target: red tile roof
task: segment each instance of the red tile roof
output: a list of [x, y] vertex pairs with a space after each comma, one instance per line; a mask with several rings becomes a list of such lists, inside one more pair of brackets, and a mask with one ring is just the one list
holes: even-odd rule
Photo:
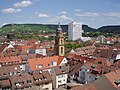
[[43, 67], [43, 69], [45, 69], [53, 67], [54, 66], [50, 66], [51, 63], [53, 62], [57, 62], [57, 65], [58, 67], [64, 58], [63, 56], [52, 56], [50, 57], [46, 57], [33, 59], [28, 59], [28, 62], [30, 66], [31, 71], [32, 70], [39, 70], [41, 69], [36, 66], [42, 65]]
[[13, 62], [20, 62], [18, 63], [22, 62], [22, 58], [18, 56], [10, 56], [12, 57], [8, 57], [0, 58], [0, 63]]
[[115, 83], [114, 84], [115, 80], [120, 79], [120, 70], [116, 70], [116, 71], [111, 72], [107, 74], [105, 74], [105, 75], [110, 82], [111, 82], [114, 87], [118, 88], [119, 86], [118, 87]]

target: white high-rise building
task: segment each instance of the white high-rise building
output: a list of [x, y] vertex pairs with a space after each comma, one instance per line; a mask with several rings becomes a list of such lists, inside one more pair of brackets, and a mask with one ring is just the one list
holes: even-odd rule
[[80, 39], [82, 36], [83, 31], [84, 32], [82, 29], [82, 24], [81, 23], [77, 23], [74, 21], [70, 23], [69, 22], [68, 31], [68, 40], [73, 40], [74, 41]]

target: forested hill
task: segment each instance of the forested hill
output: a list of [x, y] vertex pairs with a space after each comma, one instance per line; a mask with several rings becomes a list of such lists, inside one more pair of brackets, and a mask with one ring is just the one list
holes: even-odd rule
[[104, 26], [97, 29], [97, 30], [101, 32], [108, 33], [120, 34], [120, 25], [116, 25], [118, 26]]
[[[55, 31], [58, 26], [59, 25], [47, 24], [9, 24], [2, 26], [0, 29], [0, 34], [4, 34], [13, 32], [19, 34], [24, 33], [28, 33], [26, 34], [31, 33], [36, 33], [36, 34], [40, 32], [44, 32], [43, 31], [46, 33], [55, 33]], [[83, 25], [83, 30], [86, 32], [93, 32], [97, 31], [98, 32], [109, 33], [120, 34], [120, 25], [116, 26], [104, 26], [97, 29], [95, 29], [91, 27], [90, 27], [87, 25]], [[63, 30], [64, 31], [68, 31], [68, 25], [61, 25], [61, 26]]]
[[[47, 33], [55, 33], [55, 31], [58, 26], [59, 25], [45, 24], [9, 24], [2, 26], [0, 29], [0, 34], [4, 34], [13, 32], [14, 33], [19, 33], [17, 34], [21, 33], [19, 34], [24, 33], [26, 34], [31, 33], [37, 33], [35, 34], [40, 33], [44, 33], [42, 32]], [[68, 25], [61, 25], [61, 26], [63, 29], [63, 31], [67, 31], [68, 29]]]

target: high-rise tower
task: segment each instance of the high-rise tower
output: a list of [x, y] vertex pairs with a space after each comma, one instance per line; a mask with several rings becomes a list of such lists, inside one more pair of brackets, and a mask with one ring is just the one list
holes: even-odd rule
[[65, 40], [63, 39], [65, 39], [63, 34], [62, 29], [60, 25], [60, 22], [56, 31], [55, 44], [54, 48], [55, 47], [54, 51], [55, 49], [55, 55], [64, 56], [65, 54], [65, 48], [64, 43], [65, 45]]
[[74, 21], [70, 23], [69, 22], [68, 29], [68, 39], [71, 40], [75, 41], [76, 40], [80, 39], [82, 36], [83, 31], [84, 32], [82, 29], [82, 24], [81, 23], [77, 23]]

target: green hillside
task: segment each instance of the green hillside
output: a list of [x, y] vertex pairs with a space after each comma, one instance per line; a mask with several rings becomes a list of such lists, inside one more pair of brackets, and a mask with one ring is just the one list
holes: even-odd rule
[[1, 28], [0, 29], [0, 34], [2, 35], [6, 35], [4, 34], [10, 33], [23, 34], [28, 34], [32, 33], [36, 34], [41, 33], [54, 33], [55, 31], [55, 29], [51, 28], [46, 25], [38, 24], [10, 24], [6, 25]]
[[[0, 35], [5, 35], [8, 33], [25, 34], [31, 34], [46, 33], [55, 33], [56, 29], [58, 26], [59, 25], [47, 24], [6, 24], [8, 25], [4, 25], [1, 29], [0, 27]], [[94, 34], [95, 33], [96, 35], [96, 32], [106, 33], [119, 34], [120, 34], [120, 28], [119, 24], [118, 26], [104, 26], [97, 29], [95, 29], [91, 27], [90, 27], [87, 25], [83, 25], [82, 30], [83, 28], [84, 32], [90, 32]], [[61, 26], [63, 30], [64, 31], [68, 32], [68, 25], [61, 25]]]

